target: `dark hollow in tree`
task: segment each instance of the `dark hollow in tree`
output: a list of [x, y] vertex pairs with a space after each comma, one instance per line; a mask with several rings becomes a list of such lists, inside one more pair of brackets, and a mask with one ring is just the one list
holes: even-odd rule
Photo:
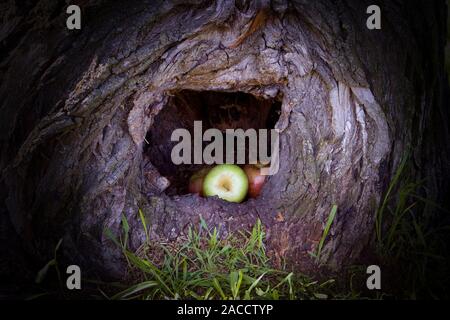
[[[241, 130], [255, 129], [257, 142], [263, 138], [258, 135], [259, 129], [273, 129], [278, 119], [281, 103], [276, 99], [259, 99], [249, 94], [237, 92], [196, 91], [182, 90], [171, 94], [166, 104], [154, 119], [158, 126], [151, 126], [147, 133], [143, 150], [144, 154], [144, 161], [147, 165], [143, 168], [146, 175], [150, 175], [147, 179], [148, 185], [144, 186], [151, 195], [153, 184], [152, 172], [165, 178], [159, 180], [159, 189], [169, 195], [184, 194], [188, 193], [187, 182], [194, 173], [210, 165], [195, 164], [193, 155], [194, 125], [195, 121], [201, 121], [202, 133], [211, 128], [219, 129], [222, 133], [224, 146], [227, 139], [226, 129]], [[176, 129], [187, 129], [191, 136], [191, 151], [190, 164], [174, 164], [171, 158], [173, 148], [180, 143], [178, 140], [172, 141], [171, 136]], [[234, 138], [234, 145], [233, 152], [228, 155], [233, 157], [233, 162], [238, 163], [238, 150], [240, 146], [234, 137], [228, 135], [229, 139]], [[249, 163], [249, 141], [248, 137], [245, 142], [245, 148], [240, 150], [245, 156], [245, 163]], [[264, 155], [270, 156], [270, 144], [271, 140], [270, 131], [268, 131], [267, 151]], [[220, 155], [225, 163], [227, 157], [225, 145]], [[203, 150], [212, 141], [203, 141]]]
[[[122, 213], [131, 225], [131, 246], [136, 249], [146, 238], [137, 214], [141, 208], [150, 224], [150, 237], [156, 241], [175, 240], [201, 217], [222, 234], [250, 227], [259, 217], [268, 231], [267, 247], [275, 265], [286, 259], [290, 268], [314, 274], [318, 272], [317, 262], [308, 254], [316, 250], [332, 205], [339, 208], [321, 255], [321, 262], [336, 272], [357, 259], [372, 237], [375, 210], [402, 156], [411, 149], [417, 177], [426, 177], [429, 195], [440, 202], [448, 187], [448, 109], [445, 103], [444, 51], [446, 20], [445, 1], [378, 1], [382, 11], [382, 30], [366, 29], [367, 8], [373, 2], [364, 0], [268, 1], [139, 1], [84, 1], [81, 32], [65, 29], [65, 1], [42, 1], [22, 6], [13, 1], [3, 4], [1, 37], [0, 140], [2, 255], [15, 257], [3, 266], [4, 274], [20, 273], [16, 265], [26, 266], [25, 261], [45, 262], [51, 257], [58, 239], [63, 238], [63, 249], [68, 261], [82, 266], [91, 273], [120, 277], [125, 266], [121, 252], [104, 234], [105, 227], [119, 234]], [[191, 102], [209, 91], [226, 100], [225, 93], [255, 101], [280, 107], [274, 126], [280, 130], [280, 172], [268, 180], [260, 197], [238, 205], [176, 192], [165, 192], [168, 179], [160, 163], [163, 159], [154, 140], [147, 146], [145, 136], [160, 135], [165, 145], [171, 116], [177, 116], [174, 125], [194, 119], [196, 115], [165, 114], [177, 98], [184, 97]], [[243, 115], [247, 123], [255, 120], [255, 114]]]

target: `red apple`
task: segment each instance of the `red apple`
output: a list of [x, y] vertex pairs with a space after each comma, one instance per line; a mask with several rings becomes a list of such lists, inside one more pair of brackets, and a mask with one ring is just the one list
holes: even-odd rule
[[251, 198], [257, 198], [260, 194], [263, 186], [265, 182], [265, 176], [261, 175], [261, 170], [258, 166], [254, 165], [244, 165], [244, 170], [248, 178], [249, 184], [248, 192], [248, 196]]
[[205, 168], [200, 170], [192, 175], [189, 181], [188, 192], [191, 193], [195, 193], [201, 196], [203, 196], [203, 182], [205, 177], [211, 169], [212, 168]]

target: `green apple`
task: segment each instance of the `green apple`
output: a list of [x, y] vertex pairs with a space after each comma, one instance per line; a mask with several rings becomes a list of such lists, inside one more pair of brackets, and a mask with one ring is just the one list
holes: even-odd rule
[[248, 179], [244, 171], [239, 166], [230, 164], [221, 164], [223, 165], [218, 165], [211, 170], [206, 176], [203, 183], [203, 192], [205, 196], [217, 196], [222, 199], [231, 202], [240, 203], [245, 199], [248, 189]]

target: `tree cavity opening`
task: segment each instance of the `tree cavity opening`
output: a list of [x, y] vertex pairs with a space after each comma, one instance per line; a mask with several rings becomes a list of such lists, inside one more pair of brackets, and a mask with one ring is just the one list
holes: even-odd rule
[[[152, 125], [146, 135], [146, 144], [144, 148], [144, 158], [148, 159], [161, 175], [167, 179], [169, 183], [164, 192], [170, 196], [188, 194], [189, 179], [194, 174], [204, 168], [209, 166], [205, 164], [194, 164], [194, 149], [192, 148], [190, 164], [174, 164], [171, 157], [172, 149], [180, 142], [171, 140], [172, 133], [177, 129], [186, 129], [190, 133], [192, 146], [194, 142], [194, 121], [201, 121], [202, 127], [202, 133], [211, 128], [215, 128], [225, 133], [226, 129], [242, 130], [255, 129], [258, 133], [258, 129], [274, 129], [281, 113], [281, 98], [264, 98], [243, 92], [205, 91], [180, 90], [170, 93], [166, 104], [156, 116]], [[203, 150], [210, 142], [202, 141]], [[245, 162], [248, 163], [248, 153], [245, 149]], [[226, 147], [222, 158], [226, 160]], [[248, 141], [245, 142], [246, 149], [248, 149]], [[268, 148], [270, 156], [270, 144]], [[238, 150], [234, 149], [235, 155]], [[270, 143], [270, 134], [268, 141]]]

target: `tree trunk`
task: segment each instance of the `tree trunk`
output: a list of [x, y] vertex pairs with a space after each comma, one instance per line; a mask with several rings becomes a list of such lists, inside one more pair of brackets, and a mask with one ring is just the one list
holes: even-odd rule
[[[332, 206], [337, 204], [338, 210], [319, 261], [335, 271], [356, 260], [372, 236], [375, 211], [401, 157], [411, 149], [416, 171], [410, 174], [428, 178], [431, 196], [440, 197], [436, 190], [449, 190], [444, 178], [448, 171], [448, 111], [445, 107], [444, 49], [446, 33], [446, 10], [444, 1], [378, 1], [382, 11], [382, 30], [368, 30], [366, 9], [373, 1], [358, 0], [278, 1], [218, 1], [160, 2], [139, 0], [119, 3], [82, 1], [82, 28], [79, 32], [66, 30], [65, 1], [44, 1], [20, 7], [14, 0], [3, 5], [2, 29], [0, 105], [2, 196], [6, 208], [2, 212], [2, 234], [10, 244], [17, 235], [26, 254], [40, 262], [47, 261], [60, 237], [68, 261], [105, 276], [121, 277], [124, 266], [121, 251], [104, 234], [105, 227], [120, 234], [122, 214], [131, 225], [131, 247], [136, 248], [146, 239], [137, 210], [142, 209], [150, 226], [149, 236], [156, 241], [174, 241], [185, 233], [188, 226], [199, 224], [200, 217], [222, 234], [249, 227], [259, 218], [267, 229], [267, 246], [275, 264], [288, 260], [290, 268], [311, 273], [317, 272], [317, 263], [309, 254], [316, 251]], [[282, 105], [274, 127], [280, 130], [280, 171], [269, 178], [259, 198], [236, 204], [185, 194], [172, 186], [183, 183], [183, 177], [193, 168], [176, 168], [165, 161], [170, 154], [172, 129], [191, 125], [199, 116], [196, 104], [225, 101], [229, 95], [245, 96], [249, 104]], [[249, 123], [260, 112], [253, 110], [242, 117]]]

